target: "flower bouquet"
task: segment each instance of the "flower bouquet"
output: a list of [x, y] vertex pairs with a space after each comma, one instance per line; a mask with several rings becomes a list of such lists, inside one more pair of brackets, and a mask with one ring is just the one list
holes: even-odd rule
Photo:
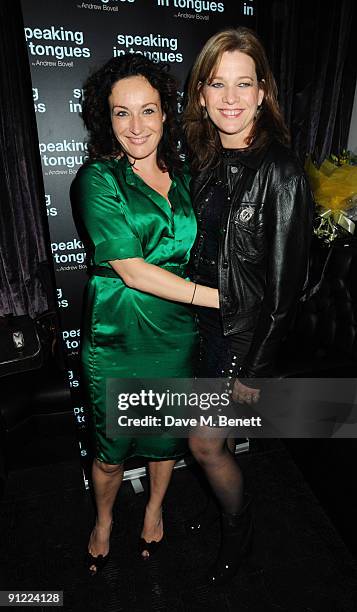
[[332, 156], [324, 161], [318, 169], [309, 157], [304, 165], [318, 207], [314, 227], [314, 234], [326, 244], [330, 245], [335, 239], [354, 234], [357, 221], [357, 158], [350, 153], [344, 152], [340, 157]]

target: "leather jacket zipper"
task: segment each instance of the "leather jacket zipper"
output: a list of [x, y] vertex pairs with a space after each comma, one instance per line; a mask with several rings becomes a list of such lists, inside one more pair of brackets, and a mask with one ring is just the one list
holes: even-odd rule
[[[228, 215], [224, 214], [222, 216], [220, 228], [220, 233], [224, 235], [224, 240], [219, 240], [218, 269], [218, 284], [220, 307], [220, 317], [222, 325], [222, 329], [224, 330], [223, 312], [222, 303], [229, 297], [224, 294], [223, 286], [222, 273], [223, 269], [228, 271], [229, 265], [228, 259], [224, 260], [223, 252], [224, 253], [228, 254], [229, 229], [234, 203], [237, 199], [242, 191], [243, 185], [241, 185], [237, 190], [237, 185], [243, 174], [244, 166], [241, 166], [235, 177], [235, 184], [232, 190], [228, 195], [229, 207]], [[237, 193], [234, 193], [235, 189]]]

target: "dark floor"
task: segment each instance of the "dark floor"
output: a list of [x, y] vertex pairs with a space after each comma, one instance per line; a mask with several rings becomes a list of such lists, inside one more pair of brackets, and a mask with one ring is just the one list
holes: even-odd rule
[[176, 612], [357, 612], [357, 566], [280, 441], [270, 440], [251, 440], [251, 450], [238, 458], [244, 470], [248, 487], [254, 498], [255, 540], [249, 563], [239, 573], [230, 586], [220, 593], [199, 584], [200, 578], [213, 559], [218, 545], [218, 524], [205, 534], [195, 537], [184, 534], [183, 521], [205, 506], [206, 495], [191, 469], [176, 470], [165, 502], [166, 541], [155, 559], [143, 563], [136, 553], [136, 543], [139, 535], [147, 493], [135, 495], [130, 482], [125, 482], [118, 496], [115, 510], [111, 560], [102, 575], [93, 579], [87, 576], [82, 561], [94, 515], [88, 492], [83, 489], [80, 467], [75, 461], [12, 471], [0, 509], [0, 589], [35, 590], [64, 590], [64, 611], [123, 612], [165, 611]]

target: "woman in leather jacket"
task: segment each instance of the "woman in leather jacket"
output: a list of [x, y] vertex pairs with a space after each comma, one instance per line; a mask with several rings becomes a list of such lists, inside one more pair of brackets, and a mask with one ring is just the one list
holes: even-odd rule
[[[312, 232], [313, 200], [303, 169], [290, 149], [288, 132], [278, 105], [276, 85], [263, 47], [255, 33], [244, 27], [219, 32], [209, 39], [198, 56], [191, 74], [185, 118], [185, 131], [195, 177], [192, 186], [193, 202], [198, 223], [198, 235], [191, 254], [191, 279], [219, 289], [220, 310], [198, 309], [198, 319], [201, 342], [199, 376], [203, 378], [264, 377], [273, 375], [274, 358], [285, 332], [290, 316], [307, 280], [309, 244]], [[218, 557], [207, 578], [212, 584], [224, 583], [234, 575], [248, 548], [252, 531], [250, 500], [243, 492], [243, 476], [230, 450], [229, 439], [217, 438], [216, 429], [203, 435], [195, 432], [190, 438], [190, 449], [206, 474], [221, 508], [222, 539]], [[259, 400], [259, 384], [245, 385], [236, 378], [232, 396], [240, 403], [252, 404]], [[205, 520], [202, 516], [190, 525], [191, 531], [199, 530]]]

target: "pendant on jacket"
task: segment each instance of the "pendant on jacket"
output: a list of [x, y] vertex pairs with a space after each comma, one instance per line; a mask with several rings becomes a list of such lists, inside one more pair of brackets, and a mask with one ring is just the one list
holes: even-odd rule
[[247, 206], [241, 211], [239, 215], [239, 219], [240, 221], [245, 223], [249, 221], [253, 215], [254, 213], [254, 208], [251, 206]]

